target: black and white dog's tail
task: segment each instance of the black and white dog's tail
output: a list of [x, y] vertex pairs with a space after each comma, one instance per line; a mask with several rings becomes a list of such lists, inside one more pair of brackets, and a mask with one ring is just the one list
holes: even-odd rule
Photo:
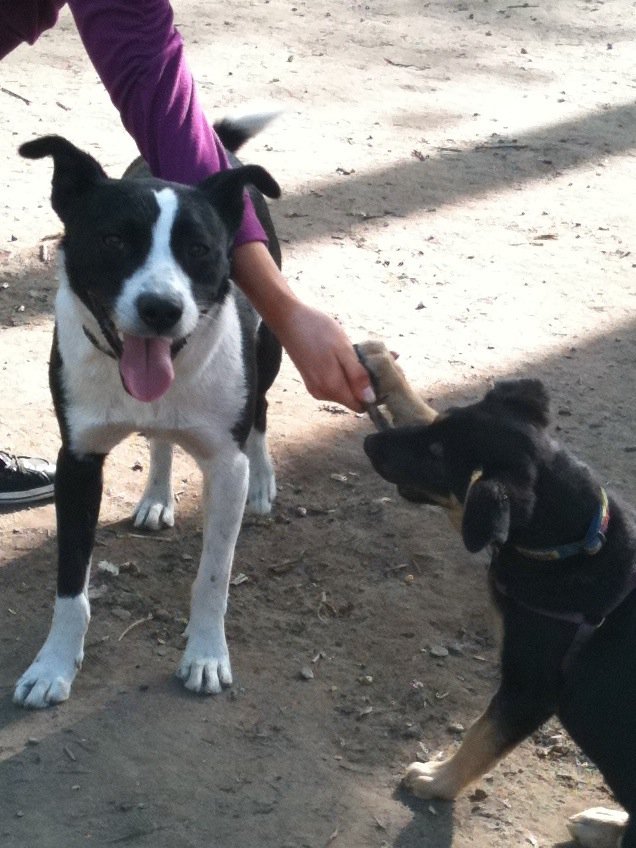
[[244, 112], [234, 112], [215, 122], [214, 128], [222, 143], [227, 150], [233, 153], [240, 149], [245, 142], [261, 132], [264, 128], [281, 114], [282, 108], [272, 108], [250, 113]]

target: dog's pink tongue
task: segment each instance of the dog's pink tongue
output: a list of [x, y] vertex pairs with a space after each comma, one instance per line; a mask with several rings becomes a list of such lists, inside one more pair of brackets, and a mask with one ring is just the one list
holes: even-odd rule
[[158, 399], [168, 390], [174, 378], [174, 372], [171, 354], [171, 340], [157, 337], [146, 338], [123, 334], [123, 351], [120, 358], [119, 367], [124, 386], [130, 395], [141, 401], [150, 402]]

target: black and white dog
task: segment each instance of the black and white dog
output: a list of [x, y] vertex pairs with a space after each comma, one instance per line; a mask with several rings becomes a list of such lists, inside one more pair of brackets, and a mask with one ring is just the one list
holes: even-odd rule
[[[92, 157], [56, 135], [23, 143], [19, 153], [28, 158], [53, 157], [52, 206], [64, 224], [50, 382], [62, 438], [55, 484], [59, 555], [57, 592], [50, 632], [36, 659], [18, 681], [13, 700], [28, 707], [42, 708], [66, 700], [83, 657], [83, 646], [90, 616], [87, 590], [91, 557], [102, 492], [102, 469], [106, 454], [128, 434], [142, 430], [150, 439], [150, 477], [134, 517], [136, 526], [154, 529], [174, 523], [174, 501], [171, 482], [172, 443], [178, 443], [194, 457], [203, 472], [204, 535], [200, 565], [193, 586], [187, 645], [177, 673], [188, 689], [200, 693], [217, 693], [233, 679], [223, 625], [234, 549], [246, 501], [253, 512], [268, 513], [275, 495], [275, 479], [265, 440], [266, 393], [279, 371], [281, 346], [230, 279], [231, 248], [242, 217], [247, 185], [269, 240], [269, 250], [280, 267], [280, 250], [263, 194], [278, 198], [281, 189], [267, 171], [257, 165], [239, 166], [212, 176], [193, 189], [153, 178], [111, 180]], [[218, 123], [220, 137], [231, 151], [261, 128], [256, 120]]]

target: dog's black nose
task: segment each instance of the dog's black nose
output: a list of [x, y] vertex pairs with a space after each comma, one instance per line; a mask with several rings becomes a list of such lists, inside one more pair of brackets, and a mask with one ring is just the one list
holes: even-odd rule
[[137, 300], [137, 312], [147, 326], [159, 333], [169, 330], [179, 321], [183, 313], [183, 303], [179, 296], [168, 297], [145, 293], [139, 296]]

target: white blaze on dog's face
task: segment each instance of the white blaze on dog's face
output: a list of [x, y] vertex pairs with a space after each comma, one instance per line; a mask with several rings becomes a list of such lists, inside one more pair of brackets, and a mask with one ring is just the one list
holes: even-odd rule
[[[207, 255], [212, 251], [205, 232], [197, 232], [197, 216], [187, 203], [181, 208], [176, 192], [168, 187], [154, 192], [159, 209], [159, 215], [152, 228], [150, 250], [143, 264], [129, 277], [123, 281], [120, 293], [113, 304], [113, 321], [122, 338], [123, 348], [120, 360], [120, 370], [124, 386], [131, 395], [141, 400], [153, 400], [165, 393], [173, 379], [172, 351], [174, 343], [187, 338], [194, 330], [199, 320], [199, 308], [208, 309], [211, 305], [205, 296], [205, 282], [192, 277], [186, 272], [187, 261], [182, 264], [177, 260], [173, 246], [173, 236], [176, 221], [181, 219], [181, 234], [175, 233], [177, 252], [184, 252], [186, 260]], [[199, 303], [195, 299], [195, 291], [202, 283], [204, 291], [197, 291]], [[215, 264], [221, 258], [215, 249]]]
[[[171, 235], [178, 208], [178, 198], [173, 190], [165, 188], [154, 193], [159, 209], [159, 215], [152, 228], [150, 250], [143, 264], [129, 277], [123, 281], [121, 291], [114, 303], [113, 316], [117, 328], [124, 334], [150, 337], [162, 332], [168, 338], [176, 339], [188, 335], [197, 324], [199, 312], [193, 297], [192, 281], [177, 262], [171, 247]], [[158, 301], [154, 309], [150, 303], [144, 312], [145, 297], [154, 297]], [[166, 305], [162, 313], [161, 306], [162, 302]]]

